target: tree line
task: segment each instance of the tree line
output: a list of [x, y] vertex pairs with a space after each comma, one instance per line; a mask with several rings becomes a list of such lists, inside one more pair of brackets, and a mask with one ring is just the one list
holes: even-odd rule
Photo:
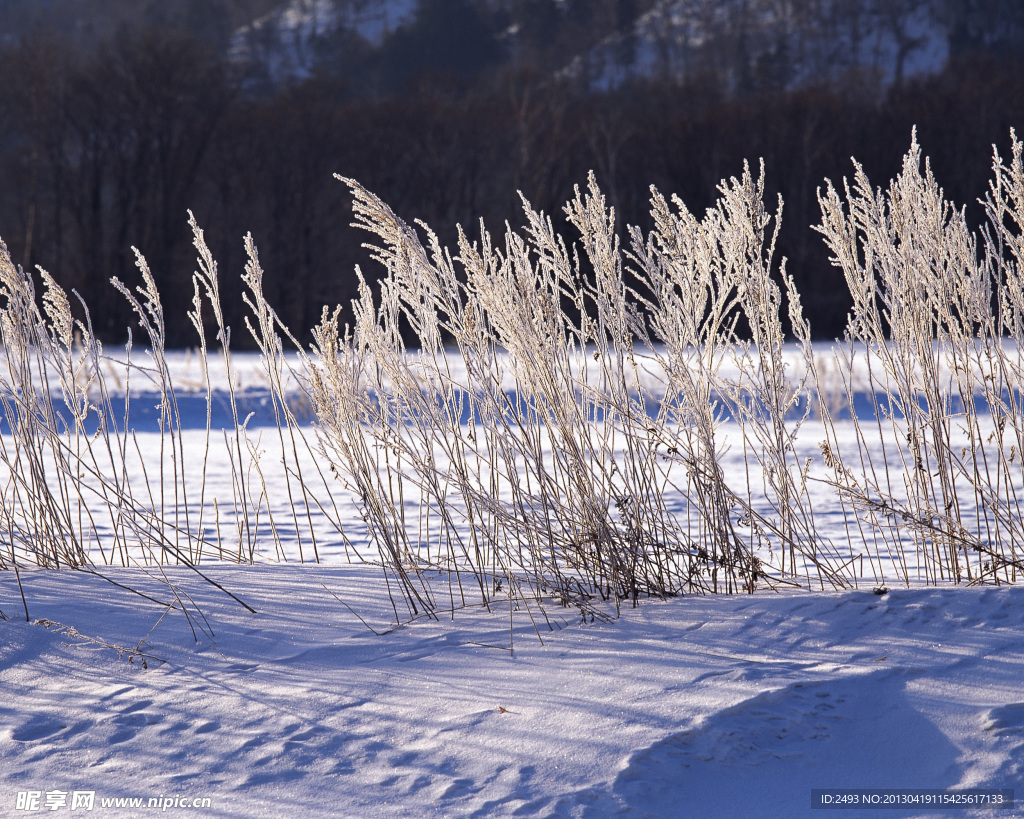
[[941, 72], [884, 85], [870, 74], [856, 71], [797, 88], [763, 87], [739, 94], [717, 75], [629, 79], [607, 90], [521, 62], [497, 64], [481, 58], [485, 82], [450, 66], [396, 80], [391, 88], [362, 93], [343, 70], [321, 72], [255, 93], [223, 50], [186, 29], [140, 27], [86, 48], [64, 37], [36, 32], [0, 49], [0, 232], [15, 262], [30, 270], [39, 264], [86, 299], [100, 337], [120, 341], [132, 319], [125, 301], [107, 284], [112, 276], [135, 282], [133, 245], [146, 255], [165, 300], [169, 345], [188, 345], [196, 341], [186, 318], [195, 263], [186, 210], [193, 210], [220, 264], [230, 324], [241, 327], [243, 311], [238, 282], [244, 263], [242, 236], [251, 231], [259, 248], [268, 299], [299, 337], [317, 322], [323, 305], [348, 304], [355, 294], [357, 263], [371, 280], [376, 272], [351, 221], [349, 194], [333, 173], [358, 179], [408, 221], [423, 219], [452, 247], [457, 223], [476, 236], [481, 221], [496, 233], [521, 223], [519, 193], [559, 222], [561, 207], [593, 169], [621, 224], [648, 226], [649, 185], [679, 195], [696, 214], [715, 201], [717, 183], [764, 157], [768, 195], [786, 201], [778, 253], [788, 259], [816, 335], [827, 338], [841, 334], [848, 308], [842, 281], [812, 225], [820, 221], [815, 191], [826, 177], [837, 181], [851, 172], [851, 156], [862, 162], [871, 178], [883, 181], [896, 174], [913, 126], [947, 196], [980, 218], [976, 199], [986, 191], [993, 142], [1007, 151], [1011, 127], [1024, 128], [1024, 76], [1016, 53], [971, 46], [952, 55]]

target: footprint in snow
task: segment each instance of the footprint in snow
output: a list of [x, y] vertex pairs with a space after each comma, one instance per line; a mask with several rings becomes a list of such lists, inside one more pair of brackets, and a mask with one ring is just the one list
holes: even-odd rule
[[1020, 736], [1024, 740], [1024, 703], [1014, 703], [992, 709], [988, 714], [989, 722], [985, 730], [993, 731], [996, 737], [1005, 737]]
[[52, 737], [67, 728], [67, 724], [48, 716], [37, 716], [29, 719], [12, 732], [11, 737], [15, 742], [34, 742]]
[[[1000, 745], [1000, 754], [1004, 759], [992, 781], [997, 782], [1020, 782], [1024, 772], [1024, 701], [991, 709], [988, 713], [984, 728], [994, 736]], [[1001, 784], [994, 787], [1003, 787]]]

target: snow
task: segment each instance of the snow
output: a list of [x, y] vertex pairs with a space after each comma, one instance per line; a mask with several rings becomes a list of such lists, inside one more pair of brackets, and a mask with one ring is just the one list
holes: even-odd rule
[[[586, 71], [593, 88], [613, 88], [630, 79], [667, 76], [679, 79], [698, 77], [710, 67], [727, 77], [727, 86], [734, 91], [742, 54], [754, 72], [781, 59], [785, 72], [784, 87], [793, 88], [819, 83], [824, 79], [837, 80], [851, 69], [877, 71], [885, 86], [891, 85], [901, 72], [908, 77], [938, 72], [949, 58], [949, 30], [941, 15], [928, 2], [911, 6], [823, 3], [795, 10], [792, 4], [769, 0], [728, 0], [716, 3], [704, 3], [693, 0], [661, 0], [638, 18], [630, 31], [617, 31], [588, 51], [574, 58], [565, 71], [570, 77]], [[901, 55], [900, 41], [908, 51]]]
[[292, 0], [281, 7], [238, 29], [232, 38], [231, 55], [234, 60], [245, 62], [252, 60], [263, 63], [270, 76], [276, 81], [294, 78], [308, 78], [314, 65], [316, 40], [344, 27], [377, 46], [388, 34], [410, 19], [416, 8], [415, 0], [347, 0]]
[[[735, 597], [687, 597], [628, 608], [616, 622], [581, 624], [559, 609], [538, 636], [520, 612], [509, 622], [506, 612], [460, 611], [454, 619], [420, 620], [378, 637], [349, 612], [348, 605], [377, 630], [386, 630], [390, 615], [373, 566], [212, 567], [209, 575], [256, 610], [255, 615], [179, 569], [165, 569], [168, 579], [183, 586], [208, 618], [211, 631], [195, 640], [184, 618], [83, 573], [22, 572], [33, 624], [19, 622], [20, 600], [12, 573], [0, 575], [0, 602], [9, 620], [0, 624], [0, 806], [12, 816], [17, 791], [94, 790], [97, 797], [209, 796], [212, 816], [611, 816], [809, 816], [812, 788], [1013, 788], [1024, 773], [1024, 588], [894, 589], [882, 597], [871, 592], [759, 594]], [[37, 623], [45, 618], [121, 647], [144, 646], [148, 669]], [[165, 582], [156, 576], [141, 586], [156, 599], [168, 599]], [[139, 573], [115, 569], [104, 574], [140, 586]], [[918, 809], [901, 815], [950, 815]]]
[[[337, 494], [340, 534], [326, 510], [301, 511], [294, 526], [276, 429], [268, 429], [267, 393], [257, 356], [237, 355], [234, 368], [239, 392], [266, 486], [261, 515], [271, 510], [280, 526], [275, 540], [264, 523], [252, 565], [232, 565], [204, 552], [196, 572], [180, 565], [110, 566], [100, 560], [105, 533], [98, 517], [92, 572], [29, 570], [0, 572], [0, 815], [20, 815], [18, 798], [93, 791], [99, 816], [134, 816], [144, 808], [100, 808], [101, 799], [210, 797], [210, 809], [168, 808], [168, 815], [238, 816], [819, 816], [810, 806], [813, 788], [1015, 788], [1024, 773], [1024, 587], [923, 586], [913, 565], [910, 583], [899, 584], [886, 560], [870, 560], [871, 543], [845, 547], [862, 553], [854, 589], [824, 592], [813, 583], [728, 597], [691, 595], [624, 608], [617, 619], [582, 622], [578, 611], [554, 604], [461, 606], [453, 579], [437, 573], [426, 578], [437, 598], [453, 601], [437, 620], [393, 610], [379, 566], [348, 561], [352, 547], [373, 558], [353, 501]], [[185, 485], [193, 515], [203, 510], [206, 542], [218, 542], [213, 520], [231, 506], [231, 463], [216, 416], [204, 490], [190, 473]], [[205, 448], [205, 372], [194, 354], [176, 353], [168, 357], [185, 417], [183, 443], [191, 456]], [[140, 416], [133, 455], [153, 476], [161, 439], [150, 420]], [[816, 523], [839, 543], [846, 542], [843, 513], [823, 492], [814, 498]], [[321, 563], [299, 562], [298, 541], [315, 531]], [[918, 806], [901, 812], [849, 811], [842, 815], [950, 816]], [[800, 455], [816, 455], [817, 430], [810, 420], [799, 438]], [[723, 465], [737, 473], [746, 467], [738, 444]], [[1021, 815], [974, 807], [951, 815]], [[219, 397], [227, 387], [220, 367], [209, 370]], [[317, 459], [307, 451], [298, 459], [307, 471]], [[217, 519], [227, 541], [235, 524]]]

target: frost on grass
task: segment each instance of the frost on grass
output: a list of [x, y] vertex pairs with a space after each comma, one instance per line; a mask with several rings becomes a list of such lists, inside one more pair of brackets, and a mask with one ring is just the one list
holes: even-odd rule
[[[652, 188], [652, 232], [628, 228], [624, 239], [594, 177], [564, 208], [575, 235], [565, 238], [525, 200], [523, 229], [459, 237], [456, 249], [443, 248], [426, 224], [414, 229], [353, 179], [356, 226], [372, 235], [374, 260], [383, 269], [377, 290], [362, 277], [349, 326], [326, 307], [306, 350], [265, 299], [256, 242], [246, 236], [245, 327], [259, 351], [261, 398], [244, 389], [220, 302], [219, 272], [199, 226], [190, 218], [198, 257], [190, 319], [198, 334], [201, 406], [183, 393], [164, 343], [164, 316], [155, 276], [139, 253], [140, 288], [114, 281], [136, 312], [146, 349], [113, 357], [95, 340], [85, 302], [39, 270], [44, 292], [0, 250], [2, 548], [0, 565], [101, 570], [104, 565], [185, 566], [203, 578], [203, 563], [343, 559], [376, 562], [396, 619], [499, 603], [544, 624], [553, 605], [573, 606], [588, 618], [609, 616], [644, 597], [802, 586], [845, 588], [861, 581], [1013, 583], [1024, 566], [1021, 498], [1024, 173], [1021, 144], [1014, 135], [1009, 163], [996, 154], [986, 206], [990, 224], [979, 240], [937, 185], [914, 137], [899, 177], [877, 190], [856, 163], [852, 179], [819, 191], [822, 237], [846, 279], [854, 304], [844, 338], [827, 352], [815, 344], [792, 278], [774, 252], [783, 209], [764, 205], [764, 167], [721, 182], [718, 202], [701, 217]], [[143, 409], [155, 413], [149, 432], [137, 428]]]

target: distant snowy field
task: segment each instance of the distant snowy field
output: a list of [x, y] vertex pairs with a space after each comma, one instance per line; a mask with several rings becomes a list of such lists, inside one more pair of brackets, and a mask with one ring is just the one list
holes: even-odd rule
[[[665, 602], [644, 601], [612, 623], [580, 623], [577, 610], [546, 606], [547, 621], [536, 612], [467, 609], [437, 621], [419, 619], [398, 628], [378, 567], [347, 562], [353, 548], [373, 558], [353, 501], [338, 491], [336, 511], [313, 509], [297, 526], [260, 537], [254, 566], [230, 566], [204, 551], [200, 569], [255, 613], [182, 567], [121, 568], [102, 565], [104, 533], [100, 524], [90, 549], [103, 577], [147, 594], [143, 598], [92, 574], [21, 569], [24, 604], [13, 571], [0, 577], [0, 815], [30, 815], [32, 805], [70, 811], [74, 792], [94, 792], [95, 815], [142, 815], [146, 807], [104, 807], [105, 799], [171, 799], [168, 815], [252, 816], [811, 816], [811, 790], [834, 788], [1015, 789], [1024, 798], [1024, 588], [897, 585], [890, 564], [861, 560], [857, 589], [839, 592], [803, 587], [731, 597], [689, 596]], [[262, 505], [278, 522], [291, 519], [289, 497], [265, 382], [256, 357], [236, 356], [236, 388], [264, 477]], [[193, 354], [177, 353], [170, 359], [190, 454], [205, 446], [205, 369]], [[216, 446], [211, 446], [202, 509], [206, 542], [218, 543], [218, 517], [231, 502], [230, 462], [220, 429], [231, 416], [221, 404], [211, 408]], [[152, 476], [160, 457], [155, 408], [135, 397], [133, 408], [135, 466]], [[846, 544], [846, 518], [825, 492], [815, 506], [818, 530]], [[918, 804], [890, 816], [1024, 815], [1024, 809], [931, 810]], [[798, 442], [808, 458], [818, 455], [815, 422], [809, 421]], [[191, 620], [173, 608], [169, 581], [186, 600]], [[725, 463], [730, 470], [748, 468], [738, 446]], [[210, 808], [185, 809], [183, 799], [210, 798]], [[311, 530], [322, 563], [308, 563]], [[196, 475], [185, 475], [186, 491], [197, 498]], [[435, 577], [438, 594], [449, 594], [447, 580]], [[304, 454], [303, 469], [316, 469], [318, 459]], [[117, 649], [140, 651], [130, 663]], [[853, 810], [840, 815], [887, 815]], [[336, 514], [345, 537], [330, 522]]]

